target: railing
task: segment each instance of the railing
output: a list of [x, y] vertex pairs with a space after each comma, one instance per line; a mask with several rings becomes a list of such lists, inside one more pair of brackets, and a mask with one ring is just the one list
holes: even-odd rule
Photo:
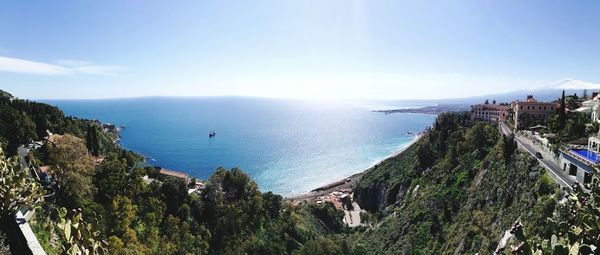
[[[595, 162], [594, 162], [587, 158], [583, 157], [580, 155], [571, 151], [571, 148], [567, 147], [563, 147], [560, 151], [578, 160], [587, 166], [591, 167], [592, 168], [599, 164]], [[591, 162], [593, 163], [588, 163]]]
[[23, 239], [25, 240], [26, 246], [29, 250], [27, 253], [34, 255], [46, 255], [46, 253], [39, 242], [33, 231], [28, 223], [28, 219], [30, 219], [33, 215], [33, 210], [27, 210], [25, 214], [20, 211], [15, 215], [15, 220], [21, 233]]
[[[42, 247], [33, 231], [30, 226], [28, 222], [34, 215], [35, 210], [27, 207], [22, 207], [16, 214], [14, 220], [16, 224], [14, 227], [16, 235], [14, 241], [17, 241], [19, 248], [18, 254], [46, 255], [46, 253]], [[23, 171], [29, 170], [29, 174], [31, 178], [37, 178], [37, 181], [40, 181], [39, 175], [31, 163], [29, 166], [25, 163], [25, 156], [20, 156]], [[38, 198], [33, 204], [36, 204], [41, 201], [42, 198]]]

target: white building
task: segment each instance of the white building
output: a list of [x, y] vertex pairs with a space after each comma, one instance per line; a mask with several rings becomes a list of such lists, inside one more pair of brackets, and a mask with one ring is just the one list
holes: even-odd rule
[[569, 175], [574, 176], [579, 183], [586, 184], [590, 182], [592, 176], [597, 171], [595, 170], [600, 164], [600, 136], [593, 136], [588, 139], [587, 148], [579, 147], [567, 147], [560, 150], [560, 163], [563, 171], [567, 172]]
[[600, 123], [600, 100], [599, 95], [597, 95], [593, 97], [593, 99], [582, 102], [582, 106], [574, 111], [578, 112], [591, 113], [591, 118], [592, 122], [596, 122]]

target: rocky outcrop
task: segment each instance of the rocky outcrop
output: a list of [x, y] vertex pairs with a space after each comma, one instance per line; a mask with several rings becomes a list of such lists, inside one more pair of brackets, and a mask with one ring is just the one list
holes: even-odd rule
[[385, 201], [386, 187], [383, 185], [375, 185], [372, 186], [357, 188], [354, 191], [354, 198], [361, 208], [372, 212], [379, 211], [385, 208]]
[[385, 183], [376, 183], [372, 185], [364, 187], [358, 187], [354, 189], [354, 198], [362, 209], [373, 212], [380, 212], [389, 206], [400, 204], [404, 199], [408, 190], [410, 183], [401, 182], [394, 184], [390, 187]]

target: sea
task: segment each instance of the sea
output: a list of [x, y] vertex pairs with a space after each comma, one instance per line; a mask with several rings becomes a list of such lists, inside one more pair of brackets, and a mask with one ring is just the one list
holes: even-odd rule
[[[121, 132], [121, 146], [146, 156], [148, 164], [183, 172], [200, 179], [206, 179], [219, 167], [242, 169], [256, 181], [263, 192], [269, 191], [286, 196], [301, 194], [323, 185], [339, 180], [362, 171], [406, 146], [422, 131], [433, 123], [436, 115], [404, 113], [386, 114], [372, 111], [378, 109], [403, 108], [415, 106], [398, 103], [335, 101], [321, 101], [238, 97], [147, 97], [143, 98], [89, 100], [38, 100], [59, 107], [68, 115], [89, 119], [94, 119], [124, 127]], [[209, 132], [215, 132], [215, 136], [209, 137]]]

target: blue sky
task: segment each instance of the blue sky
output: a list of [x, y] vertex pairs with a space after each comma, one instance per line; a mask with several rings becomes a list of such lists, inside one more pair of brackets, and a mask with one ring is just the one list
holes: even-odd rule
[[234, 95], [297, 98], [368, 98], [389, 99], [461, 97], [543, 86], [565, 78], [573, 78], [600, 83], [600, 1], [380, 1], [376, 0], [302, 1], [198, 1], [0, 1], [0, 88], [23, 98], [107, 98], [158, 95], [179, 96], [203, 96]]

